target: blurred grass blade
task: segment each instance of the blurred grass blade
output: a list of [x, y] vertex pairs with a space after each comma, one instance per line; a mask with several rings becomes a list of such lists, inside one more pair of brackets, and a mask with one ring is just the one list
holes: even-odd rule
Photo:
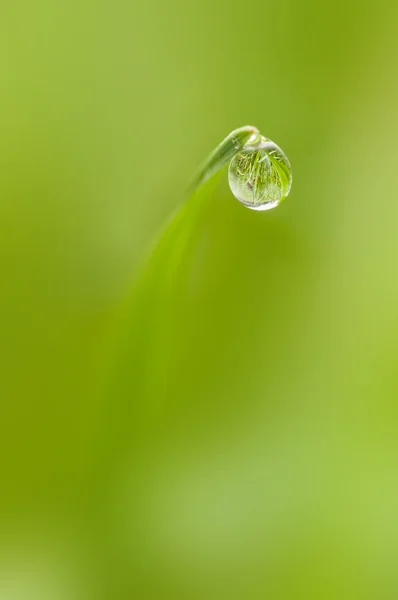
[[[136, 283], [125, 300], [117, 316], [118, 324], [112, 329], [117, 332], [112, 344], [109, 379], [106, 386], [110, 402], [107, 410], [110, 430], [116, 433], [121, 445], [129, 444], [130, 435], [140, 436], [144, 423], [150, 423], [150, 429], [156, 428], [163, 406], [180, 375], [174, 353], [179, 346], [179, 337], [184, 324], [184, 313], [187, 303], [188, 280], [192, 272], [192, 264], [199, 239], [224, 167], [235, 154], [247, 144], [256, 140], [259, 133], [255, 127], [247, 126], [234, 131], [222, 141], [197, 171], [190, 187], [191, 191], [187, 199], [167, 222], [153, 242]], [[113, 402], [117, 397], [117, 408]]]
[[215, 175], [203, 185], [195, 190], [171, 218], [154, 241], [135, 285], [124, 302], [117, 316], [118, 321], [116, 338], [113, 344], [113, 363], [110, 386], [113, 395], [117, 386], [117, 396], [140, 398], [142, 405], [147, 398], [159, 400], [167, 394], [169, 376], [170, 354], [174, 346], [174, 338], [177, 324], [186, 295], [186, 284], [191, 271], [193, 257], [202, 229], [202, 224], [210, 208], [221, 173]]

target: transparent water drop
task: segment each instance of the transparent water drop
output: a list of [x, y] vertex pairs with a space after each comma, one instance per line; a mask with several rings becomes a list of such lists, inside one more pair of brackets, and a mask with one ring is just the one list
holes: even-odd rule
[[248, 208], [255, 210], [266, 210], [276, 207], [289, 194], [292, 181], [291, 165], [284, 153], [276, 144], [267, 138], [261, 136], [250, 142], [238, 153], [234, 156], [230, 163], [228, 176], [230, 188], [235, 197]]

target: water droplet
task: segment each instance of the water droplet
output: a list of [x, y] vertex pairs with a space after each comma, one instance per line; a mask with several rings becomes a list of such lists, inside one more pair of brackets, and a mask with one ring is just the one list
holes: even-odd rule
[[260, 141], [251, 147], [249, 143], [238, 153], [234, 157], [230, 162], [228, 175], [230, 188], [235, 197], [245, 206], [254, 210], [266, 210], [276, 207], [290, 192], [292, 177], [290, 162], [280, 148], [270, 140], [262, 136]]

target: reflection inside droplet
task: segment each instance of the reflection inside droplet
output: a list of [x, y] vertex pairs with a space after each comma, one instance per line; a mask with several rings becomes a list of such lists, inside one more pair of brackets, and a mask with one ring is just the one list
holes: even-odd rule
[[237, 153], [231, 161], [229, 168], [229, 183], [231, 191], [238, 200], [246, 206], [254, 210], [267, 210], [275, 207], [289, 194], [292, 180], [291, 167], [287, 158], [279, 147], [267, 138], [261, 137], [260, 142], [252, 149], [248, 143], [241, 152]]

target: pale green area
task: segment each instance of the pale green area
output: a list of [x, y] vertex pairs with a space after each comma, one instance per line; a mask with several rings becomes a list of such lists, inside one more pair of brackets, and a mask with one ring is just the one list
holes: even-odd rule
[[[4, 2], [0, 23], [0, 150], [1, 396], [0, 600], [297, 600], [395, 600], [398, 596], [398, 169], [397, 7], [392, 1], [370, 2], [257, 1], [137, 2], [114, 0], [54, 2]], [[225, 172], [216, 191], [210, 181], [186, 208], [184, 225], [166, 236], [141, 276], [138, 269], [160, 229], [182, 201], [195, 169], [231, 130], [250, 123], [283, 148], [293, 167], [293, 185], [289, 197], [276, 209], [263, 213], [250, 212], [232, 197]]]

